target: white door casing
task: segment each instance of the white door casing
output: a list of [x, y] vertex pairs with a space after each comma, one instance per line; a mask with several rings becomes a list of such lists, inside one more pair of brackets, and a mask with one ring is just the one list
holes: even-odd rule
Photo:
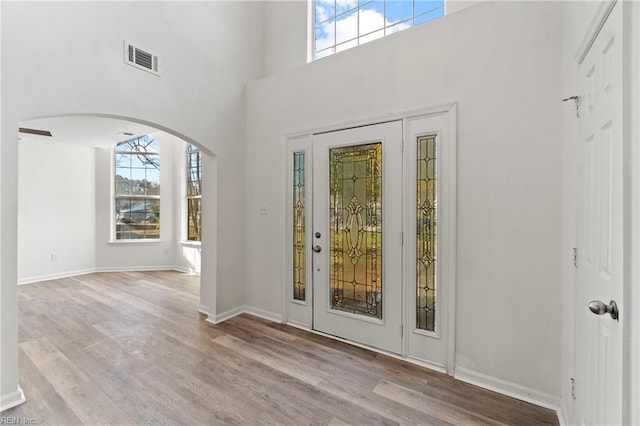
[[576, 328], [576, 421], [580, 424], [620, 424], [622, 420], [622, 362], [623, 352], [622, 331], [626, 313], [621, 311], [618, 321], [608, 314], [595, 315], [588, 307], [591, 302], [600, 301], [607, 305], [614, 300], [620, 309], [623, 305], [623, 144], [622, 109], [622, 7], [618, 3], [612, 11], [580, 66], [580, 110], [578, 152], [579, 157], [577, 243]]
[[[313, 254], [313, 329], [400, 355], [402, 338], [401, 334], [402, 318], [401, 312], [402, 294], [402, 245], [401, 241], [402, 223], [402, 120], [314, 135], [312, 145], [313, 157], [313, 232], [308, 243], [322, 250]], [[381, 220], [382, 270], [381, 274], [382, 284], [381, 299], [375, 302], [382, 305], [382, 318], [331, 308], [329, 282], [332, 276], [330, 257], [331, 250], [330, 217], [330, 151], [350, 146], [362, 146], [381, 142], [382, 170], [382, 187]], [[351, 201], [345, 199], [340, 209], [345, 213], [344, 223], [349, 225], [349, 231], [345, 228], [333, 233], [336, 238], [346, 238], [345, 246], [354, 249], [354, 263], [360, 260], [358, 237], [371, 238], [366, 228], [371, 225], [363, 223], [365, 212], [359, 208], [368, 208], [362, 200], [353, 200], [355, 207], [350, 208], [345, 205]], [[361, 228], [359, 234], [355, 227]]]

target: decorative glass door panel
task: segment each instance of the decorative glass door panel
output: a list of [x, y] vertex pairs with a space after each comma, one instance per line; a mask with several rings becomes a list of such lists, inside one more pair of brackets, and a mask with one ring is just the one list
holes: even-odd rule
[[313, 232], [311, 244], [313, 248], [313, 329], [395, 353], [401, 353], [401, 317], [402, 247], [401, 243], [402, 219], [402, 122], [398, 121], [321, 134], [313, 136]]
[[329, 155], [330, 209], [330, 308], [361, 315], [382, 319], [382, 142], [330, 149]]
[[417, 189], [416, 197], [417, 203], [416, 220], [417, 224], [416, 261], [416, 328], [429, 331], [435, 331], [436, 324], [436, 293], [437, 289], [436, 270], [436, 209], [437, 193], [436, 170], [436, 135], [431, 135], [417, 138]]

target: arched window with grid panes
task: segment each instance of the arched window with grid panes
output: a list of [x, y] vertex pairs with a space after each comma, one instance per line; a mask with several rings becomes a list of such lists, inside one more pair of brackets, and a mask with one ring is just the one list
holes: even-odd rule
[[160, 239], [160, 154], [158, 145], [155, 139], [148, 134], [140, 137], [126, 141], [117, 144], [114, 151], [114, 200], [115, 240], [121, 240]]

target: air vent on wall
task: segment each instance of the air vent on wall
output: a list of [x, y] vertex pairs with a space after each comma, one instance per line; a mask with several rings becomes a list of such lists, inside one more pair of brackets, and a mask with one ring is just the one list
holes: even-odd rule
[[124, 59], [125, 63], [135, 67], [149, 72], [159, 76], [158, 67], [158, 56], [137, 47], [125, 41], [124, 44]]

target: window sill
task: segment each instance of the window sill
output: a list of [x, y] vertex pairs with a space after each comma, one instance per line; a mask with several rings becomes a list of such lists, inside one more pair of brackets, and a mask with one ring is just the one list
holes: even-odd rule
[[181, 246], [188, 247], [201, 248], [201, 242], [199, 241], [179, 241], [178, 244], [183, 245]]
[[109, 246], [110, 245], [132, 245], [136, 246], [157, 245], [163, 242], [159, 239], [147, 239], [145, 240], [114, 240], [108, 241]]

